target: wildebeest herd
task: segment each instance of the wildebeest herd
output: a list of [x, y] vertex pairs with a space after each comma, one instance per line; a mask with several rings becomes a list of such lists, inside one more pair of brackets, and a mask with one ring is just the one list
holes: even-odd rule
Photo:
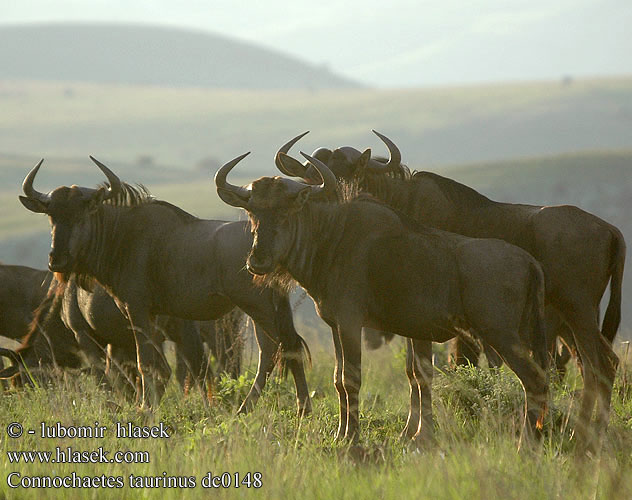
[[[97, 187], [62, 186], [44, 194], [33, 187], [41, 161], [26, 175], [20, 200], [28, 210], [49, 215], [52, 232], [49, 272], [4, 265], [2, 282], [15, 286], [0, 316], [4, 335], [24, 339], [20, 349], [0, 351], [12, 363], [0, 373], [12, 377], [24, 366], [53, 362], [61, 366], [78, 367], [82, 356], [96, 374], [104, 374], [110, 362], [118, 365], [141, 406], [156, 407], [171, 371], [160, 348], [166, 330], [178, 348], [180, 381], [187, 372], [201, 386], [208, 379], [209, 368], [202, 344], [213, 340], [201, 334], [200, 322], [216, 319], [237, 308], [251, 317], [259, 350], [257, 374], [239, 412], [248, 411], [256, 402], [278, 358], [294, 377], [299, 416], [312, 411], [303, 363], [310, 352], [294, 326], [288, 293], [294, 284], [302, 286], [314, 301], [319, 316], [331, 327], [335, 352], [334, 384], [340, 402], [338, 438], [357, 442], [359, 435], [358, 396], [361, 384], [361, 328], [368, 327], [407, 338], [406, 372], [410, 388], [410, 409], [403, 435], [421, 444], [432, 442], [432, 342], [474, 338], [495, 364], [505, 363], [519, 378], [525, 390], [525, 428], [530, 436], [539, 435], [547, 412], [549, 367], [558, 339], [575, 355], [585, 384], [575, 427], [579, 451], [598, 449], [609, 419], [611, 392], [619, 360], [611, 347], [620, 322], [625, 243], [618, 228], [574, 206], [541, 206], [498, 203], [455, 181], [429, 172], [411, 172], [403, 163], [398, 147], [388, 137], [375, 132], [389, 149], [388, 160], [351, 147], [319, 148], [301, 162], [288, 154], [303, 133], [281, 147], [274, 158], [277, 168], [288, 177], [263, 177], [245, 186], [230, 185], [226, 176], [247, 154], [226, 163], [214, 176], [218, 195], [226, 204], [246, 209], [248, 222], [202, 220], [165, 201], [155, 200], [147, 191], [122, 182], [106, 165], [91, 157], [108, 181]], [[601, 326], [599, 304], [610, 282], [610, 297]]]

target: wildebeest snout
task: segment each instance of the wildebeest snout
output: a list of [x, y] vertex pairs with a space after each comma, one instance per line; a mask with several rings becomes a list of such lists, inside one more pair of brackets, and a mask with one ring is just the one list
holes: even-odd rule
[[70, 261], [70, 257], [68, 252], [60, 252], [53, 248], [49, 254], [49, 261], [48, 266], [50, 271], [55, 272], [61, 272], [66, 271]]

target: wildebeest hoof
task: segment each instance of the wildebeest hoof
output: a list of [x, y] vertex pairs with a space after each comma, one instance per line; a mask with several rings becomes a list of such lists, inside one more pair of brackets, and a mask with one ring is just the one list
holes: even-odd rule
[[302, 418], [308, 416], [312, 414], [312, 409], [311, 405], [307, 405], [307, 406], [298, 409], [297, 414], [298, 418]]
[[419, 452], [428, 451], [435, 448], [437, 446], [437, 442], [434, 437], [434, 435], [424, 435], [420, 433], [412, 438], [411, 443], [414, 449]]
[[407, 425], [402, 431], [399, 436], [400, 440], [405, 442], [409, 441], [415, 437], [416, 431], [411, 427]]

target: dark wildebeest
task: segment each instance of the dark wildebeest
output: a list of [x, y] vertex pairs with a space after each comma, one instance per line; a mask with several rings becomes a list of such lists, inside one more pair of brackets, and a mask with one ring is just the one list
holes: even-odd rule
[[[136, 346], [129, 324], [106, 291], [96, 283], [90, 285], [91, 291], [79, 287], [73, 275], [68, 279], [58, 273], [50, 283], [48, 294], [29, 316], [33, 316], [28, 332], [24, 335], [19, 331], [23, 344], [14, 352], [21, 356], [24, 364], [28, 367], [55, 365], [61, 368], [79, 368], [82, 356], [91, 372], [102, 379], [105, 374], [107, 344], [111, 345], [112, 360], [135, 389], [136, 375], [128, 369], [136, 366]], [[206, 366], [206, 359], [199, 331], [193, 321], [167, 317], [158, 317], [163, 333], [176, 343], [178, 367], [182, 374], [178, 381], [182, 384], [188, 373], [196, 384], [204, 386], [200, 378], [211, 375]], [[25, 269], [29, 271], [19, 273], [23, 294], [14, 289], [13, 305], [16, 310], [28, 311], [32, 304], [25, 304], [25, 289], [41, 291], [42, 276], [49, 282], [50, 272], [12, 266], [21, 270]], [[13, 360], [12, 367], [0, 373], [0, 378], [8, 378], [14, 375], [22, 362], [16, 363], [19, 358], [3, 349], [2, 353]]]
[[[501, 239], [527, 250], [539, 261], [545, 274], [547, 333], [550, 343], [559, 337], [579, 354], [584, 382], [581, 406], [577, 425], [579, 449], [598, 447], [608, 423], [612, 386], [619, 361], [611, 346], [620, 322], [621, 312], [621, 294], [626, 245], [622, 234], [616, 227], [574, 206], [538, 206], [495, 202], [468, 187], [450, 179], [428, 172], [411, 172], [401, 164], [401, 154], [391, 140], [376, 132], [391, 152], [388, 160], [373, 159], [363, 168], [359, 162], [360, 152], [352, 147], [342, 147], [332, 151], [321, 147], [314, 155], [329, 166], [334, 174], [357, 190], [371, 193], [389, 205], [422, 223], [444, 230], [472, 237]], [[304, 133], [286, 144], [278, 153], [278, 163], [287, 174], [317, 180], [315, 171], [286, 154]], [[599, 324], [599, 304], [610, 281], [610, 298], [600, 331]], [[590, 434], [590, 425], [595, 405], [597, 410], [594, 432]]]
[[292, 372], [295, 380], [299, 413], [310, 412], [311, 406], [302, 360], [306, 345], [294, 328], [289, 298], [274, 291], [256, 286], [244, 265], [252, 240], [247, 223], [202, 220], [169, 203], [153, 199], [145, 190], [123, 183], [104, 165], [91, 157], [109, 181], [97, 189], [75, 186], [61, 186], [45, 195], [33, 189], [33, 181], [43, 161], [35, 166], [24, 180], [21, 201], [28, 210], [49, 215], [52, 228], [52, 241], [48, 267], [53, 271], [92, 277], [106, 288], [130, 322], [135, 336], [139, 369], [142, 382], [142, 404], [156, 404], [159, 400], [170, 371], [162, 356], [157, 356], [154, 346], [159, 340], [150, 320], [153, 315], [161, 314], [195, 320], [206, 320], [219, 318], [237, 306], [253, 319], [255, 333], [260, 350], [257, 375], [240, 411], [245, 412], [254, 405], [274, 367], [275, 356], [280, 344], [282, 351], [282, 360]]
[[[37, 312], [46, 297], [49, 286], [51, 282], [52, 273], [24, 266], [0, 264], [0, 320], [0, 335], [15, 340], [21, 340], [27, 337], [34, 323]], [[78, 368], [81, 363], [78, 353], [79, 349], [71, 332], [62, 325], [58, 325], [34, 342], [29, 352], [19, 349], [19, 353], [27, 358], [29, 367], [43, 366], [58, 366], [64, 368]], [[14, 376], [18, 371], [18, 357], [14, 351], [9, 349], [0, 349], [0, 355], [7, 357], [12, 361], [10, 366], [0, 372], [0, 378], [5, 379]]]
[[243, 312], [236, 308], [216, 321], [196, 322], [203, 340], [207, 344], [210, 354], [212, 354], [216, 361], [215, 370], [216, 374], [224, 373], [236, 380], [241, 373], [242, 358], [244, 343], [245, 318]]
[[[310, 157], [323, 179], [322, 186], [311, 186], [282, 178], [261, 178], [245, 188], [230, 185], [225, 178], [242, 156], [222, 166], [215, 178], [218, 194], [227, 204], [247, 209], [254, 234], [253, 245], [247, 261], [248, 269], [256, 275], [287, 274], [307, 291], [315, 302], [318, 314], [332, 329], [336, 354], [335, 384], [340, 404], [340, 419], [337, 437], [358, 438], [358, 394], [361, 383], [361, 327], [366, 326], [412, 338], [414, 349], [430, 346], [430, 341], [444, 342], [462, 330], [474, 330], [500, 354], [521, 380], [526, 394], [526, 418], [532, 431], [539, 427], [546, 404], [548, 390], [546, 340], [544, 325], [544, 278], [539, 264], [526, 251], [500, 240], [470, 238], [437, 230], [403, 218], [380, 201], [361, 199], [341, 204], [321, 201], [328, 192], [336, 192], [336, 179], [324, 164]], [[422, 429], [423, 440], [432, 438], [432, 425]], [[371, 153], [367, 150], [360, 161], [368, 161]]]
[[[57, 279], [52, 284], [57, 288], [50, 292], [58, 295], [58, 302], [53, 306], [55, 314], [60, 315], [65, 325], [73, 331], [93, 373], [100, 377], [105, 375], [106, 346], [110, 343], [112, 360], [120, 373], [131, 383], [131, 387], [135, 389], [137, 359], [135, 338], [130, 328], [130, 323], [104, 288], [97, 283], [86, 283], [86, 288], [80, 287], [74, 274], [68, 277], [56, 272]], [[162, 337], [166, 338], [175, 342], [179, 376], [178, 381], [182, 386], [188, 373], [191, 377], [194, 383], [202, 388], [205, 381], [212, 375], [208, 370], [200, 333], [192, 320], [183, 320], [166, 316], [157, 316], [155, 322], [161, 334], [155, 348], [157, 350], [156, 357], [162, 357]]]
[[45, 298], [52, 278], [52, 273], [46, 271], [18, 265], [8, 265], [0, 264], [0, 335], [12, 339], [21, 339], [28, 333], [30, 325], [33, 319], [33, 313]]

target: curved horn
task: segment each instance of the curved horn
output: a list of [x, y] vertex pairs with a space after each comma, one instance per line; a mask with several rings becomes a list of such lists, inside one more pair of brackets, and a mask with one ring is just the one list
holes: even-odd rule
[[395, 144], [387, 137], [373, 129], [372, 132], [378, 136], [387, 147], [389, 151], [389, 161], [385, 164], [372, 159], [369, 162], [367, 166], [371, 171], [378, 172], [387, 172], [395, 170], [401, 163], [401, 153]]
[[89, 157], [104, 174], [107, 178], [110, 185], [109, 193], [105, 199], [109, 199], [113, 197], [120, 192], [121, 188], [121, 181], [109, 168], [92, 156], [90, 155]]
[[38, 163], [29, 173], [25, 178], [22, 185], [23, 191], [29, 198], [37, 199], [39, 201], [46, 204], [51, 200], [49, 194], [45, 194], [37, 191], [33, 188], [33, 183], [36, 176], [40, 168], [43, 163], [44, 159], [41, 159]]
[[[244, 208], [250, 197], [251, 191], [243, 187], [235, 186], [227, 182], [226, 178], [228, 174], [237, 163], [250, 154], [250, 152], [247, 152], [223, 165], [215, 174], [214, 178], [218, 193], [223, 201], [234, 207]], [[222, 196], [220, 189], [221, 190], [232, 192], [239, 200]]]
[[4, 348], [0, 348], [0, 356], [3, 356], [9, 359], [11, 366], [1, 370], [0, 373], [0, 378], [4, 379], [13, 377], [17, 373], [19, 372], [19, 368], [23, 365], [21, 358], [18, 353], [9, 349]]
[[285, 175], [296, 177], [303, 177], [307, 167], [289, 155], [288, 153], [292, 146], [308, 133], [310, 132], [308, 130], [292, 139], [282, 146], [275, 155], [275, 163], [278, 169]]
[[337, 189], [337, 183], [335, 175], [331, 171], [323, 162], [303, 152], [299, 153], [318, 171], [323, 181], [320, 186], [312, 186], [312, 190], [321, 190], [326, 193], [336, 193]]

